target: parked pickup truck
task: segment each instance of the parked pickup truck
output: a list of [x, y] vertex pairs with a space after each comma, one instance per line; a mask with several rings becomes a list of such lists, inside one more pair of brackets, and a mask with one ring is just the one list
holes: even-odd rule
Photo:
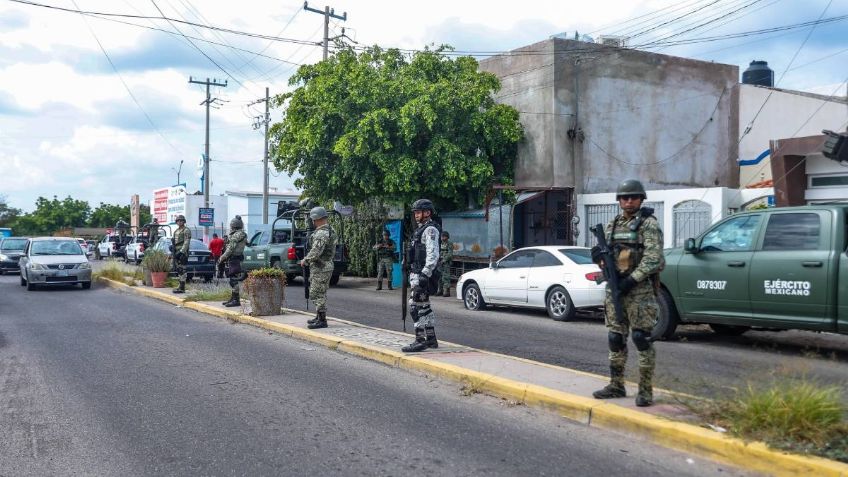
[[775, 330], [797, 329], [848, 334], [848, 204], [764, 209], [735, 214], [713, 225], [697, 238], [688, 238], [684, 248], [666, 250], [666, 267], [660, 274], [661, 286], [659, 293], [660, 318], [653, 332], [654, 338], [668, 338], [672, 336], [678, 323], [707, 323], [718, 334], [739, 335], [753, 327]]
[[[308, 233], [305, 221], [308, 211], [300, 209], [287, 211], [275, 219], [270, 228], [255, 233], [249, 240], [244, 252], [244, 261], [241, 267], [246, 271], [267, 267], [274, 267], [283, 269], [289, 282], [297, 276], [302, 276], [303, 272], [299, 263], [305, 255], [304, 251]], [[334, 259], [334, 271], [330, 281], [331, 286], [337, 284], [341, 275], [348, 269], [349, 261], [347, 248], [343, 241], [343, 228], [339, 219], [332, 226], [338, 237]], [[338, 213], [334, 211], [329, 211], [331, 217], [339, 217]]]

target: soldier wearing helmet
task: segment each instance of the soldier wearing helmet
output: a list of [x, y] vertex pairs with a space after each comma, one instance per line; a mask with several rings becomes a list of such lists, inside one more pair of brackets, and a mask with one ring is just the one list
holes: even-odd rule
[[[639, 384], [636, 405], [642, 407], [651, 405], [653, 401], [652, 386], [656, 355], [651, 339], [651, 333], [659, 315], [655, 292], [659, 274], [665, 263], [663, 252], [663, 234], [651, 208], [641, 207], [647, 196], [645, 189], [639, 181], [631, 179], [622, 182], [617, 189], [616, 198], [623, 213], [617, 216], [605, 228], [607, 241], [613, 251], [617, 271], [623, 318], [621, 323], [617, 322], [609, 290], [605, 302], [605, 321], [608, 332], [610, 371], [610, 384], [592, 394], [597, 400], [625, 397], [624, 374], [627, 357], [627, 336], [631, 336], [638, 352], [639, 374]], [[600, 263], [599, 247], [592, 248], [593, 261]]]
[[226, 248], [224, 252], [218, 260], [218, 266], [227, 262], [227, 275], [231, 289], [231, 297], [227, 302], [223, 302], [223, 306], [230, 307], [240, 306], [240, 282], [246, 278], [246, 274], [242, 270], [241, 265], [244, 259], [243, 253], [247, 242], [247, 236], [243, 229], [244, 227], [243, 222], [240, 216], [236, 215], [230, 222], [230, 232], [227, 239]]
[[438, 344], [434, 329], [435, 321], [435, 315], [431, 308], [428, 296], [437, 289], [439, 279], [437, 267], [439, 261], [440, 251], [439, 239], [440, 235], [440, 226], [432, 219], [435, 212], [432, 202], [427, 199], [419, 199], [413, 203], [412, 209], [415, 220], [418, 226], [413, 234], [411, 246], [406, 260], [410, 265], [409, 279], [412, 292], [409, 301], [410, 315], [414, 323], [416, 341], [402, 348], [402, 352], [420, 352], [430, 348], [437, 348]]
[[316, 306], [316, 316], [307, 322], [309, 329], [327, 328], [328, 324], [326, 317], [326, 295], [334, 268], [333, 258], [335, 253], [337, 237], [328, 222], [328, 214], [325, 208], [321, 206], [310, 209], [309, 217], [316, 229], [309, 237], [307, 247], [309, 251], [305, 258], [300, 263], [302, 267], [309, 267], [309, 276], [310, 282], [309, 297]]
[[191, 230], [186, 227], [186, 220], [184, 215], [177, 215], [175, 221], [178, 226], [174, 232], [172, 237], [173, 255], [173, 259], [178, 276], [179, 282], [178, 288], [174, 289], [172, 293], [185, 293], [185, 284], [187, 276], [186, 266], [188, 262], [189, 249], [191, 240]]
[[436, 292], [436, 296], [450, 297], [451, 278], [450, 270], [453, 254], [453, 244], [450, 240], [450, 232], [442, 230], [441, 235], [440, 250], [439, 269], [441, 276], [439, 287]]

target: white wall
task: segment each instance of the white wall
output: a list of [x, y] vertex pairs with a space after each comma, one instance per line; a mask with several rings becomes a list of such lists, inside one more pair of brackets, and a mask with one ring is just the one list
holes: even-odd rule
[[807, 175], [807, 187], [805, 191], [805, 198], [808, 202], [827, 201], [848, 201], [848, 186], [811, 187], [811, 179], [815, 177], [828, 176], [848, 176], [848, 167], [842, 166], [837, 162], [827, 158], [820, 154], [808, 155], [805, 162], [805, 171]]

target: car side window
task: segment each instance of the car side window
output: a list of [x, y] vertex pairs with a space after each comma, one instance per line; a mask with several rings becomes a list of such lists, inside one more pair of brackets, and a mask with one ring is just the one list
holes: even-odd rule
[[748, 215], [733, 218], [723, 223], [717, 227], [709, 231], [704, 237], [701, 244], [701, 250], [707, 252], [749, 251], [753, 249], [754, 242], [758, 228], [761, 219], [761, 215]]
[[769, 218], [763, 243], [763, 250], [815, 250], [819, 248], [820, 230], [820, 218], [818, 214], [812, 213], [787, 213], [785, 214], [774, 214]]
[[549, 252], [543, 250], [539, 250], [535, 252], [535, 257], [532, 266], [534, 268], [560, 266], [562, 265], [562, 262]]
[[248, 244], [248, 246], [256, 246], [261, 235], [258, 231], [250, 240]]
[[523, 268], [532, 266], [534, 253], [530, 251], [518, 251], [506, 257], [498, 262], [498, 268]]

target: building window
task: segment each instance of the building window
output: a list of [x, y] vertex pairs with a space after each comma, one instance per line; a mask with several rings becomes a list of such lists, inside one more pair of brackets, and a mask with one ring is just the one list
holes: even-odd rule
[[848, 186], [848, 175], [836, 175], [832, 176], [816, 176], [810, 177], [810, 181], [809, 188], [820, 187], [843, 187]]

